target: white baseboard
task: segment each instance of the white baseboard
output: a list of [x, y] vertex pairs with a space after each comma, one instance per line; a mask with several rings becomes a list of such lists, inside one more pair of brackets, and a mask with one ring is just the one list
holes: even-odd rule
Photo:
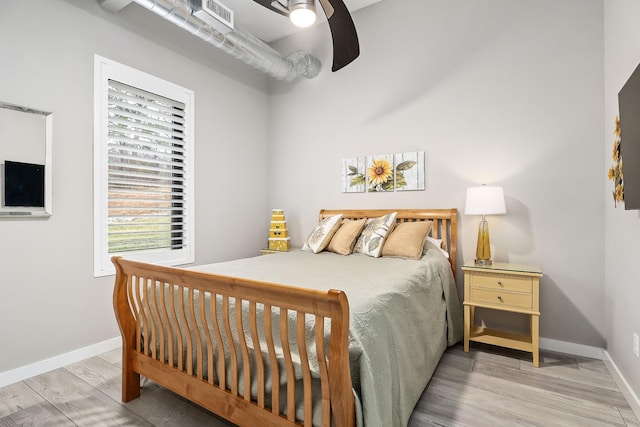
[[604, 348], [589, 346], [586, 345], [551, 339], [541, 337], [539, 340], [540, 348], [546, 350], [578, 356], [591, 358], [599, 360], [603, 360]]
[[605, 349], [604, 354], [604, 362], [614, 378], [619, 388], [620, 388], [634, 413], [640, 421], [640, 399], [626, 380], [609, 354]]
[[47, 359], [8, 371], [0, 372], [0, 387], [16, 383], [24, 380], [62, 367], [100, 354], [117, 348], [121, 347], [121, 337], [117, 337], [101, 342]]

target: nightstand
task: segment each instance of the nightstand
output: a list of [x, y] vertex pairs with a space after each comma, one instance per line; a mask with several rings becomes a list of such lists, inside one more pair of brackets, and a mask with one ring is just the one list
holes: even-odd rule
[[261, 254], [264, 255], [274, 254], [279, 253], [284, 251], [275, 250], [265, 249], [264, 249], [260, 249]]
[[291, 248], [287, 250], [277, 250], [265, 248], [266, 249], [260, 249], [261, 254], [264, 255], [275, 254], [287, 252], [294, 250], [294, 248]]
[[[533, 353], [533, 366], [539, 367], [539, 278], [543, 275], [541, 270], [536, 266], [495, 262], [488, 266], [478, 266], [473, 261], [464, 263], [462, 268], [464, 275], [464, 351], [469, 352], [469, 342], [474, 341], [516, 349]], [[476, 307], [519, 313], [530, 316], [530, 334], [526, 335], [482, 327], [474, 326], [474, 316]]]

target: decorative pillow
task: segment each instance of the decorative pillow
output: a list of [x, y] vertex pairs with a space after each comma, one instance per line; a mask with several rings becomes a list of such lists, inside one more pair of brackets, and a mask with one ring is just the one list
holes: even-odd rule
[[449, 254], [446, 250], [442, 249], [442, 239], [437, 239], [430, 237], [432, 236], [427, 236], [425, 242], [423, 255], [428, 250], [429, 246], [434, 247], [440, 251], [447, 259], [449, 258]]
[[328, 251], [343, 255], [347, 255], [351, 254], [357, 239], [365, 225], [367, 219], [355, 220], [343, 219], [342, 224], [335, 233], [327, 247]]
[[340, 226], [342, 217], [342, 213], [337, 215], [331, 216], [323, 219], [311, 233], [301, 249], [318, 253], [326, 248], [334, 234]]
[[365, 227], [357, 241], [354, 250], [355, 253], [360, 253], [374, 257], [380, 257], [385, 239], [395, 226], [397, 213], [396, 211], [381, 217], [368, 219]]
[[382, 251], [382, 257], [400, 257], [414, 259], [420, 259], [422, 256], [425, 239], [433, 224], [433, 221], [420, 221], [418, 222], [404, 222], [397, 225], [387, 238]]
[[428, 242], [438, 247], [438, 248], [442, 248], [442, 244], [443, 240], [434, 238], [431, 236], [427, 236], [425, 240], [423, 250], [423, 254], [427, 252], [429, 244], [428, 246]]

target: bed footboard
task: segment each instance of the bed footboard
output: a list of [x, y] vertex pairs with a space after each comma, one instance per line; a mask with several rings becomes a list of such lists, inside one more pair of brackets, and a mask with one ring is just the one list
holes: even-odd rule
[[140, 375], [144, 376], [238, 425], [292, 425], [353, 426], [355, 418], [348, 349], [349, 331], [349, 308], [346, 295], [342, 291], [332, 290], [326, 292], [210, 274], [137, 262], [114, 257], [116, 272], [114, 295], [114, 309], [122, 336], [123, 345], [122, 400], [127, 402], [140, 396]]

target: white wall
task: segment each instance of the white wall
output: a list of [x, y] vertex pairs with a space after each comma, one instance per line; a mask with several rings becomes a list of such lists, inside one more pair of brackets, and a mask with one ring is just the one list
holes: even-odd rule
[[[0, 373], [119, 336], [112, 308], [112, 277], [94, 279], [92, 273], [93, 54], [98, 54], [195, 90], [196, 128], [196, 264], [259, 254], [266, 238], [265, 227], [269, 220], [255, 222], [256, 216], [268, 218], [269, 208], [266, 191], [267, 121], [268, 100], [266, 78], [226, 55], [186, 34], [182, 34], [173, 26], [134, 5], [117, 15], [102, 10], [96, 1], [25, 0], [3, 0], [0, 4], [0, 97], [2, 101], [53, 112], [53, 199], [54, 215], [48, 220], [0, 220], [0, 341], [2, 349]], [[187, 40], [183, 55], [167, 48], [163, 40], [156, 42], [145, 36], [148, 28], [157, 28], [169, 40]]]
[[[353, 14], [361, 42], [361, 57], [338, 73], [330, 73], [331, 54], [330, 37], [326, 26], [301, 36], [287, 38], [277, 43], [278, 50], [309, 49], [323, 61], [324, 69], [318, 78], [289, 85], [272, 82], [270, 106], [271, 205], [286, 209], [293, 244], [301, 245], [317, 219], [319, 208], [457, 207], [463, 212], [466, 187], [484, 183], [504, 186], [508, 215], [489, 218], [494, 260], [538, 264], [545, 274], [541, 282], [541, 336], [601, 348], [605, 346], [604, 295], [604, 191], [602, 154], [603, 114], [603, 0], [453, 0], [386, 0]], [[374, 194], [342, 194], [340, 187], [340, 160], [344, 157], [425, 150], [427, 159], [427, 191], [421, 192]], [[460, 215], [459, 260], [474, 258], [478, 218]], [[501, 321], [487, 314], [485, 319], [518, 330], [527, 324], [521, 317]]]
[[[605, 202], [606, 270], [605, 306], [607, 350], [637, 395], [640, 396], [640, 359], [632, 355], [632, 333], [640, 334], [640, 311], [637, 306], [640, 301], [640, 283], [637, 265], [640, 253], [639, 245], [640, 237], [640, 214], [638, 210], [625, 211], [623, 207], [614, 208], [611, 192], [613, 188], [612, 181], [606, 181]], [[617, 94], [640, 62], [640, 3], [633, 0], [609, 0], [604, 3], [605, 55], [605, 131], [604, 146], [602, 157], [606, 159], [601, 168], [601, 179], [605, 180], [605, 171], [613, 165], [611, 155], [613, 144], [614, 119], [619, 112]], [[622, 131], [622, 146], [624, 163], [624, 131]], [[623, 167], [630, 167], [630, 163], [625, 163]]]

